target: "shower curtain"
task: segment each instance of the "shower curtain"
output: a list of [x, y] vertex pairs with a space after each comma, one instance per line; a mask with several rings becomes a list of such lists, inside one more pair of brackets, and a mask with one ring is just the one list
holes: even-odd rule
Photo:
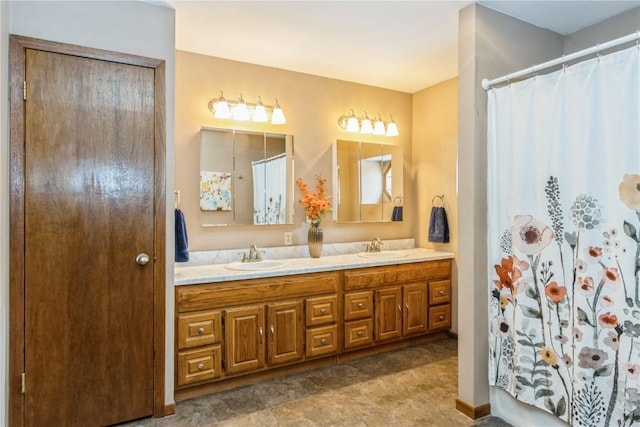
[[284, 224], [286, 216], [286, 205], [287, 159], [286, 152], [278, 155], [262, 160], [252, 162], [252, 167], [254, 191], [254, 224]]
[[547, 411], [574, 426], [627, 426], [640, 423], [640, 49], [634, 47], [608, 55], [590, 59], [555, 72], [490, 90], [488, 96], [488, 262], [490, 335], [489, 384], [504, 389], [517, 399]]

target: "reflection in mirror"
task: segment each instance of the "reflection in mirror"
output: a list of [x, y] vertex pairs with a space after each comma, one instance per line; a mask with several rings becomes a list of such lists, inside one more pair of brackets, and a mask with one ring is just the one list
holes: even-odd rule
[[293, 224], [293, 139], [292, 135], [273, 134], [202, 127], [200, 134], [200, 200], [201, 222], [203, 226]]
[[394, 201], [402, 200], [403, 184], [402, 151], [400, 146], [354, 141], [338, 140], [333, 146], [334, 188], [338, 190], [334, 192], [333, 217], [338, 222], [385, 222], [400, 219], [398, 215], [392, 220]]

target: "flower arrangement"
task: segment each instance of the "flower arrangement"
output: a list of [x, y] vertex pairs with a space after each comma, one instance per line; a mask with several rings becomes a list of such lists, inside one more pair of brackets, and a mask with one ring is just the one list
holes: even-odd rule
[[310, 193], [307, 184], [300, 178], [296, 178], [296, 183], [303, 197], [299, 201], [304, 207], [304, 209], [307, 220], [313, 224], [319, 224], [320, 221], [323, 215], [331, 210], [330, 207], [331, 204], [327, 197], [325, 187], [326, 180], [317, 175], [317, 184], [316, 182], [317, 193]]

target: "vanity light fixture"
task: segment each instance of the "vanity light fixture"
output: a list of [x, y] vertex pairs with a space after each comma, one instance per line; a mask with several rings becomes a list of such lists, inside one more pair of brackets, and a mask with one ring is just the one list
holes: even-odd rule
[[391, 115], [389, 122], [385, 122], [381, 119], [381, 115], [377, 114], [373, 123], [366, 113], [360, 118], [356, 117], [354, 110], [350, 109], [348, 114], [339, 117], [338, 122], [339, 126], [349, 132], [358, 132], [362, 134], [384, 135], [388, 137], [398, 136], [399, 134], [397, 126]]
[[208, 104], [209, 110], [213, 113], [216, 118], [228, 119], [232, 118], [239, 121], [246, 121], [250, 120], [263, 123], [268, 122], [270, 117], [271, 124], [278, 125], [287, 123], [282, 109], [276, 98], [274, 106], [264, 104], [259, 96], [256, 104], [245, 102], [241, 93], [238, 101], [228, 100], [224, 98], [222, 90], [218, 97], [210, 100]]

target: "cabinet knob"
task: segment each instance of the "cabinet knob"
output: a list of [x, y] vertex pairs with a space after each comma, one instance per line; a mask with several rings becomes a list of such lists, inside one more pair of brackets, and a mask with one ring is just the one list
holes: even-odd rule
[[363, 331], [358, 331], [357, 334], [360, 338], [361, 337], [363, 336]]
[[321, 342], [319, 342], [323, 345], [326, 345], [327, 343], [327, 339], [321, 339]]
[[362, 309], [364, 306], [364, 304], [362, 303], [358, 303], [357, 306], [358, 308]]
[[442, 290], [440, 290], [438, 293], [438, 295], [442, 296], [446, 293]]
[[203, 327], [200, 327], [197, 332], [198, 332], [199, 335], [203, 335], [205, 331]]
[[438, 319], [441, 321], [444, 320], [444, 316], [442, 315], [440, 315]]
[[327, 309], [323, 308], [320, 310], [320, 314], [322, 315], [326, 314], [326, 310]]
[[201, 371], [204, 369], [204, 365], [205, 364], [202, 363], [198, 364], [197, 368], [200, 372]]

